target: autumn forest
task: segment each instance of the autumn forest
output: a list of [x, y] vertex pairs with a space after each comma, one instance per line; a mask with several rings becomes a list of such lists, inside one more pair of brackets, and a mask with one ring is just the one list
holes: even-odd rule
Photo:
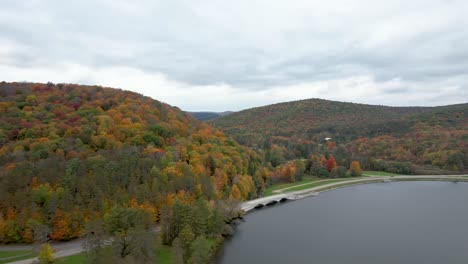
[[1, 82], [0, 87], [0, 243], [29, 243], [48, 240], [63, 241], [98, 233], [102, 230], [122, 243], [121, 256], [136, 254], [135, 258], [143, 258], [142, 263], [151, 256], [124, 249], [132, 236], [120, 230], [127, 224], [141, 241], [146, 231], [158, 225], [161, 229], [162, 241], [165, 245], [176, 245], [181, 248], [184, 259], [201, 258], [193, 248], [198, 246], [203, 248], [206, 239], [215, 239], [233, 232], [227, 223], [239, 216], [236, 203], [263, 196], [266, 188], [275, 184], [299, 181], [310, 175], [323, 178], [359, 177], [364, 169], [406, 174], [426, 174], [461, 173], [468, 169], [468, 104], [440, 107], [390, 107], [362, 105], [313, 99], [251, 109], [222, 116], [204, 123], [177, 108], [133, 92], [101, 87], [69, 84], [11, 83]]

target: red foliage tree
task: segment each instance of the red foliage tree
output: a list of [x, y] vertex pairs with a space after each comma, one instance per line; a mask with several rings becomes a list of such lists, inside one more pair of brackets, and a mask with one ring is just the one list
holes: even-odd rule
[[327, 171], [330, 172], [335, 168], [337, 167], [337, 164], [334, 157], [333, 156], [329, 156], [331, 157], [327, 160], [326, 167]]

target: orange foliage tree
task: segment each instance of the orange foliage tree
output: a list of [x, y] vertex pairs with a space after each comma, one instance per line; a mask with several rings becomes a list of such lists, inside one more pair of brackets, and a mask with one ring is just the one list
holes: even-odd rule
[[241, 193], [237, 185], [235, 184], [234, 184], [231, 189], [230, 197], [231, 199], [240, 200], [241, 198]]
[[362, 170], [358, 161], [352, 161], [350, 166], [349, 171], [352, 177], [353, 176], [361, 176], [362, 172]]

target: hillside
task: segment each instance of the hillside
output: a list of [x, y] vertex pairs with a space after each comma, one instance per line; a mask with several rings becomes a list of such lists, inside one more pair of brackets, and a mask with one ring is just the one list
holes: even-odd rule
[[[307, 158], [310, 154], [327, 153], [342, 157], [344, 163], [348, 165], [351, 158], [359, 159], [365, 167], [372, 168], [375, 162], [370, 162], [369, 159], [380, 159], [384, 161], [398, 161], [450, 170], [464, 170], [468, 165], [468, 145], [468, 104], [455, 105], [438, 107], [391, 107], [338, 102], [316, 99], [306, 100], [284, 103], [249, 109], [216, 119], [210, 123], [236, 139], [240, 143], [257, 149], [270, 150], [279, 147], [285, 160], [296, 158]], [[325, 142], [325, 138], [331, 138], [330, 142]]]
[[199, 199], [215, 201], [229, 198], [241, 200], [257, 196], [258, 181], [251, 178], [261, 160], [254, 152], [242, 146], [205, 124], [198, 121], [179, 109], [136, 93], [109, 88], [63, 84], [2, 83], [0, 85], [0, 243], [33, 242], [36, 230], [48, 230], [48, 237], [54, 240], [66, 240], [79, 236], [87, 220], [100, 218], [116, 205], [146, 211], [154, 221], [159, 221], [162, 209], [177, 200], [187, 204]]
[[227, 111], [223, 112], [187, 112], [195, 118], [200, 121], [206, 121], [214, 119], [220, 117], [228, 115], [232, 113], [234, 113], [230, 111]]

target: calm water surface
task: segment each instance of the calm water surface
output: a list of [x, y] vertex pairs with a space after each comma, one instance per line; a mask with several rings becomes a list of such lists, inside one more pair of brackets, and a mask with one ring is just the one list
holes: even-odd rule
[[217, 263], [225, 264], [272, 263], [357, 264], [377, 263], [382, 264], [390, 263], [456, 264], [468, 264], [468, 183], [434, 182], [395, 182], [360, 185], [353, 186], [323, 193], [317, 196], [264, 208], [248, 214], [243, 223], [239, 225], [233, 238], [227, 241], [218, 256]]

